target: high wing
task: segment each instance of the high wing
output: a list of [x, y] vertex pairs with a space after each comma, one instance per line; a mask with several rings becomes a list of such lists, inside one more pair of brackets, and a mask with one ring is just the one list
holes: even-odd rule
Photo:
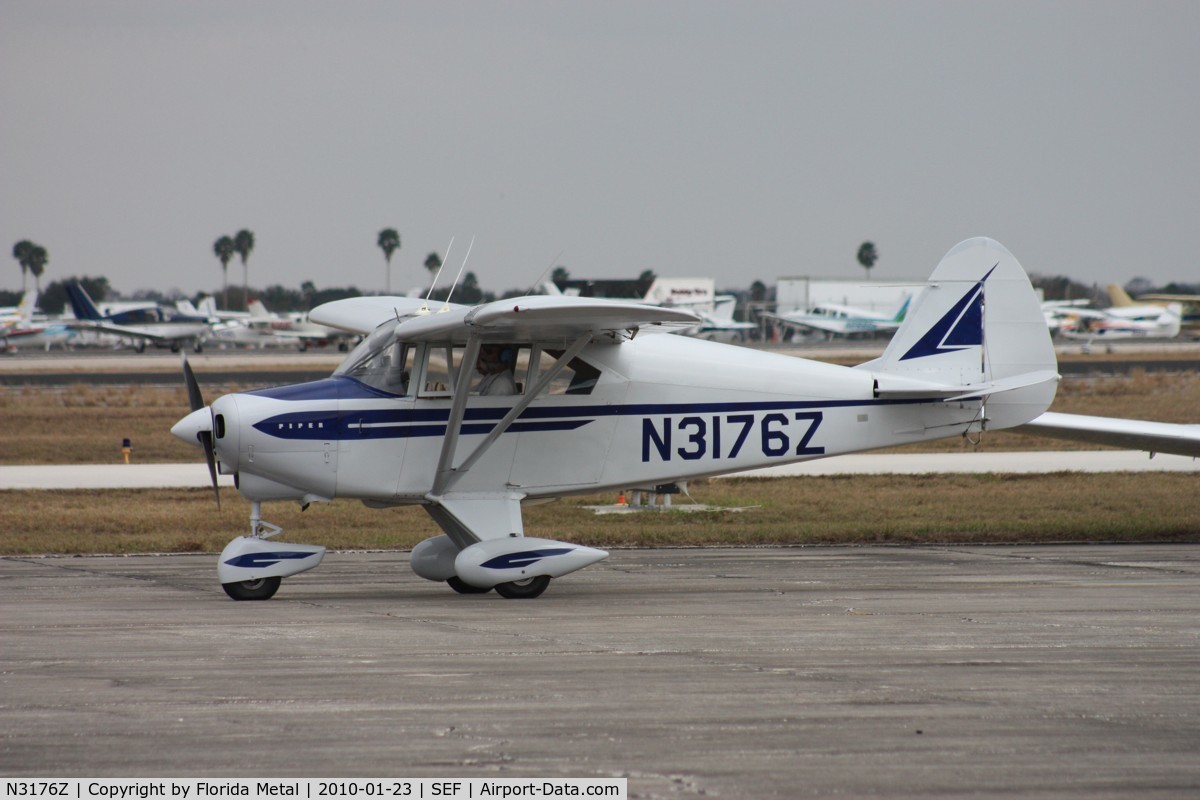
[[401, 320], [413, 316], [425, 308], [427, 313], [448, 313], [469, 307], [456, 304], [438, 305], [435, 311], [430, 312], [428, 302], [419, 299], [395, 296], [363, 296], [334, 301], [320, 305], [309, 313], [309, 321], [352, 333], [363, 335], [373, 332], [378, 326], [391, 319]]
[[1164, 453], [1195, 457], [1200, 457], [1200, 426], [1060, 413], [1047, 412], [1016, 430], [1052, 437], [1088, 442], [1156, 453]]
[[665, 329], [695, 325], [700, 321], [694, 313], [681, 309], [601, 299], [563, 296], [531, 296], [496, 301], [478, 306], [447, 304], [430, 309], [423, 301], [397, 297], [370, 297], [350, 298], [325, 304], [310, 312], [310, 321], [361, 334], [369, 333], [388, 320], [397, 319], [396, 337], [408, 341], [440, 341], [463, 344], [473, 335], [497, 341], [513, 341], [537, 338], [575, 338], [589, 333], [592, 337], [630, 335], [647, 326]]

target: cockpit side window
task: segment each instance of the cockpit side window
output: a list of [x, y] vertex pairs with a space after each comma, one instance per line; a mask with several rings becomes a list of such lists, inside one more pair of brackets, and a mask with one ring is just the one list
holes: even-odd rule
[[452, 397], [452, 389], [459, 375], [464, 348], [460, 346], [428, 344], [425, 348], [426, 355], [422, 380], [418, 393], [419, 397]]
[[361, 342], [334, 373], [353, 378], [376, 389], [396, 395], [408, 395], [415, 357], [415, 347], [393, 339], [395, 323], [383, 325]]

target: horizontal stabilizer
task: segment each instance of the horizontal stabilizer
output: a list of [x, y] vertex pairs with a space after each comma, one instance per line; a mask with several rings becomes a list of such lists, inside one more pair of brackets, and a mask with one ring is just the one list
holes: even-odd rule
[[1022, 432], [1124, 448], [1195, 457], [1200, 457], [1200, 425], [1191, 425], [1047, 412], [1021, 427]]
[[1055, 370], [1041, 370], [994, 381], [967, 385], [943, 384], [899, 375], [879, 374], [875, 381], [875, 397], [887, 399], [899, 399], [917, 397], [938, 397], [950, 402], [985, 398], [998, 393], [1056, 381], [1060, 378]]

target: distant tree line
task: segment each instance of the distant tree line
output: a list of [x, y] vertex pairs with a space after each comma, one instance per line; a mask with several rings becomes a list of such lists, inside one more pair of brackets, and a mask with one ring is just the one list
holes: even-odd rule
[[[255, 246], [255, 234], [244, 227], [232, 236], [222, 235], [213, 243], [213, 252], [222, 267], [222, 288], [218, 300], [219, 307], [227, 309], [246, 309], [250, 300], [259, 299], [271, 310], [310, 310], [323, 303], [366, 294], [355, 286], [319, 288], [311, 281], [304, 281], [298, 289], [277, 284], [261, 289], [251, 289], [248, 279], [248, 259]], [[170, 303], [176, 298], [155, 290], [140, 290], [127, 297], [116, 293], [106, 277], [69, 278], [42, 286], [41, 280], [49, 260], [47, 248], [24, 238], [13, 245], [12, 254], [22, 272], [22, 291], [0, 290], [0, 306], [16, 306], [27, 288], [27, 280], [30, 275], [40, 292], [38, 307], [47, 314], [60, 314], [69, 306], [65, 284], [78, 280], [97, 303], [115, 299], [149, 300]], [[1101, 308], [1110, 304], [1103, 286], [1085, 284], [1063, 276], [1043, 276], [1035, 274], [1030, 276], [1034, 286], [1042, 290], [1045, 300], [1088, 299]], [[497, 299], [497, 293], [482, 289], [475, 272], [466, 272], [453, 289], [452, 302], [470, 305]], [[1200, 294], [1200, 283], [1171, 282], [1161, 287], [1143, 277], [1135, 277], [1123, 287], [1133, 296], [1151, 293], [1182, 294]], [[437, 275], [444, 264], [438, 253], [430, 252], [423, 261], [431, 286], [436, 278], [439, 285], [429, 296], [431, 300], [444, 301], [451, 292], [452, 274]], [[725, 289], [720, 293], [737, 295], [740, 319], [745, 319], [744, 310], [749, 304], [771, 302], [773, 291], [763, 281], [755, 280], [748, 289]], [[393, 256], [401, 247], [401, 237], [395, 228], [383, 228], [375, 241], [385, 255], [385, 292], [391, 294], [390, 268]], [[857, 262], [869, 273], [880, 256], [873, 242], [864, 241], [857, 251]], [[243, 266], [242, 287], [229, 287], [227, 266], [236, 254]], [[562, 289], [584, 282], [571, 280], [567, 269], [560, 265], [553, 269], [549, 278]], [[632, 284], [643, 295], [655, 278], [653, 271], [645, 269]], [[519, 297], [538, 287], [518, 287], [505, 290], [499, 298]], [[203, 291], [188, 298], [195, 302], [209, 293]]]

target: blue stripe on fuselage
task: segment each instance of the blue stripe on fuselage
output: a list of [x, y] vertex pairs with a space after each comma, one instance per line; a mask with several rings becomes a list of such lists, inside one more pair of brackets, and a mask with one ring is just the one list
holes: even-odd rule
[[[253, 424], [254, 429], [276, 438], [306, 440], [418, 438], [445, 435], [450, 412], [449, 408], [393, 408], [383, 409], [314, 410], [279, 414]], [[941, 398], [892, 399], [686, 403], [567, 406], [527, 408], [506, 432], [559, 431], [576, 430], [602, 417], [633, 416], [641, 417], [785, 411], [939, 403]], [[510, 409], [492, 406], [466, 409], [460, 432], [464, 435], [486, 435]], [[315, 393], [298, 392], [256, 395], [283, 399], [317, 399]], [[361, 386], [356, 380], [334, 378], [320, 383], [347, 381]], [[281, 389], [301, 389], [303, 385]]]

